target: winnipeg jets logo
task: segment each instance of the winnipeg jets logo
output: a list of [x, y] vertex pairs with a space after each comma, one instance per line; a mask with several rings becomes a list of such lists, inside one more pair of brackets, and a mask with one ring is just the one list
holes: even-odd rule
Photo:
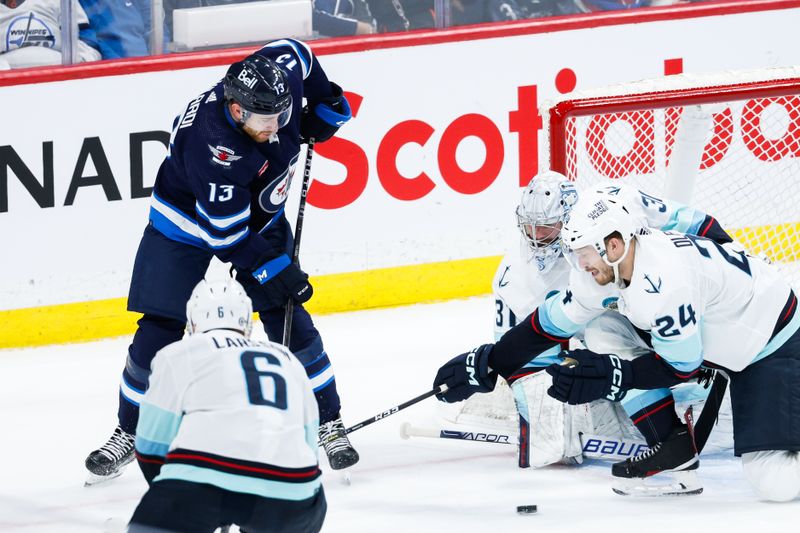
[[219, 145], [215, 147], [207, 145], [212, 154], [212, 161], [224, 167], [230, 167], [231, 163], [242, 158], [241, 156], [237, 156], [234, 151], [226, 147]]
[[659, 276], [657, 285], [651, 280], [646, 273], [643, 278], [649, 283], [653, 290], [645, 289], [645, 292], [652, 294], [660, 293], [660, 289], [662, 284], [661, 278]]
[[287, 198], [291, 184], [292, 177], [294, 174], [298, 158], [297, 154], [292, 160], [287, 168], [278, 176], [271, 181], [259, 194], [259, 204], [265, 213], [275, 213], [282, 207]]

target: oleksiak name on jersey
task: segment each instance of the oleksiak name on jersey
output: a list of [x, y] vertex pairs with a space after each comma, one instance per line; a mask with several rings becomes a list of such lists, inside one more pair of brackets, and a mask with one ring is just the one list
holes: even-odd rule
[[195, 98], [174, 121], [168, 154], [158, 171], [151, 201], [150, 219], [153, 226], [169, 239], [212, 250], [221, 260], [232, 263], [238, 268], [252, 271], [265, 260], [284, 253], [285, 241], [269, 238], [270, 229], [285, 223], [284, 206], [300, 151], [299, 128], [303, 97], [311, 108], [320, 100], [331, 95], [330, 83], [307, 44], [291, 39], [281, 39], [269, 43], [256, 53], [272, 60], [281, 68], [290, 87], [293, 100], [290, 121], [266, 142], [257, 143], [236, 126], [225, 104], [222, 81]]

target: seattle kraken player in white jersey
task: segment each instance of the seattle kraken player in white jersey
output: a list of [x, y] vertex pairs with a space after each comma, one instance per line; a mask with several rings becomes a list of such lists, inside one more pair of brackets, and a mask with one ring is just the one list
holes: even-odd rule
[[318, 411], [312, 386], [301, 364], [286, 348], [275, 343], [250, 340], [252, 304], [241, 285], [231, 278], [217, 281], [200, 281], [187, 303], [188, 337], [161, 349], [153, 360], [149, 386], [142, 398], [136, 436], [136, 456], [150, 487], [133, 515], [129, 531], [213, 531], [221, 526], [235, 523], [248, 532], [319, 532], [327, 510], [317, 458]]
[[[496, 341], [521, 318], [530, 315], [552, 292], [565, 290], [568, 286], [571, 267], [563, 255], [560, 231], [578, 197], [575, 185], [559, 172], [547, 171], [534, 177], [524, 191], [516, 211], [521, 244], [503, 258], [493, 280], [496, 307], [495, 334]], [[509, 378], [520, 415], [520, 465], [542, 466], [567, 458], [580, 459], [581, 445], [576, 431], [565, 431], [572, 425], [586, 433], [621, 437], [619, 423], [627, 424], [626, 414], [652, 446], [659, 441], [658, 429], [663, 426], [671, 427], [676, 418], [673, 408], [656, 415], [657, 420], [651, 420], [650, 412], [659, 407], [670, 405], [674, 398], [668, 389], [648, 394], [647, 398], [634, 401], [633, 394], [624, 405], [625, 412], [620, 420], [616, 412], [605, 405], [593, 405], [595, 415], [587, 417], [583, 408], [565, 407], [546, 396], [546, 376], [538, 371], [558, 360], [558, 349], [535, 358]], [[679, 203], [658, 198], [632, 187], [618, 183], [595, 188], [627, 205], [642, 226], [706, 236], [720, 243], [731, 242], [730, 238], [713, 217]], [[576, 334], [588, 347], [597, 350], [613, 350], [630, 358], [648, 349], [643, 332], [638, 332], [617, 312], [610, 310], [590, 322]], [[681, 400], [690, 401], [704, 396], [698, 385], [681, 391]], [[528, 420], [537, 420], [529, 427]]]
[[[774, 267], [735, 249], [698, 236], [644, 229], [624, 205], [603, 194], [587, 194], [577, 202], [561, 234], [572, 255], [574, 264], [568, 288], [549, 297], [528, 317], [506, 333], [495, 345], [485, 345], [448, 364], [458, 370], [460, 361], [472, 363], [456, 389], [461, 396], [492, 388], [496, 373], [507, 377], [529, 360], [531, 349], [543, 355], [606, 309], [604, 303], [615, 298], [619, 311], [637, 327], [650, 332], [653, 349], [629, 362], [613, 354], [600, 354], [587, 350], [572, 350], [566, 365], [553, 364], [546, 369], [554, 381], [547, 393], [564, 403], [581, 404], [603, 398], [615, 401], [624, 400], [635, 388], [646, 393], [693, 379], [704, 364], [724, 369], [730, 375], [735, 454], [742, 457], [746, 477], [761, 499], [787, 501], [800, 496], [800, 424], [795, 398], [800, 385], [800, 321], [796, 296]], [[685, 425], [676, 424], [662, 440], [640, 456], [615, 464], [611, 471], [617, 480], [639, 480], [662, 471], [690, 471], [698, 466], [693, 440]], [[672, 492], [685, 492], [689, 487], [679, 486]], [[471, 384], [466, 377], [469, 368], [474, 376]]]
[[294, 300], [290, 348], [303, 364], [314, 386], [320, 409], [320, 438], [333, 469], [348, 467], [359, 460], [345, 434], [333, 371], [319, 334], [303, 305], [313, 294], [307, 276], [290, 258], [294, 238], [283, 211], [303, 139], [325, 142], [352, 116], [341, 88], [330, 81], [308, 46], [291, 38], [272, 41], [253, 54], [230, 66], [223, 80], [194, 98], [174, 122], [168, 154], [157, 174], [152, 195], [150, 216], [135, 259], [127, 309], [143, 314], [129, 351], [120, 386], [118, 426], [109, 441], [85, 460], [91, 482], [119, 475], [121, 467], [131, 461], [139, 401], [146, 390], [152, 357], [161, 348], [183, 337], [185, 304], [195, 285], [202, 279], [213, 256], [236, 267], [238, 281], [245, 287], [270, 339], [281, 341], [286, 301]]

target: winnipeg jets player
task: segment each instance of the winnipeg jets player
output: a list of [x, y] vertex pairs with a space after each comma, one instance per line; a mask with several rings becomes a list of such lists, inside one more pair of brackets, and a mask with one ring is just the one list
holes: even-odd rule
[[[455, 378], [457, 395], [464, 396], [478, 390], [492, 389], [495, 374], [510, 375], [528, 360], [531, 348], [541, 353], [575, 333], [584, 324], [605, 311], [603, 302], [615, 297], [620, 312], [636, 326], [651, 333], [652, 350], [628, 362], [613, 354], [600, 354], [587, 350], [571, 351], [565, 365], [553, 364], [546, 369], [553, 379], [548, 393], [558, 400], [576, 405], [602, 398], [622, 402], [635, 389], [649, 392], [693, 379], [703, 362], [726, 370], [730, 376], [734, 432], [734, 453], [742, 458], [746, 476], [761, 499], [786, 502], [800, 495], [800, 420], [791, 400], [800, 386], [800, 322], [796, 296], [774, 267], [734, 249], [703, 238], [676, 232], [646, 231], [624, 206], [603, 194], [588, 194], [579, 199], [561, 233], [575, 263], [567, 289], [549, 297], [530, 316], [506, 333], [497, 344], [480, 346], [462, 361], [473, 361], [477, 384]], [[612, 473], [617, 480], [641, 480], [653, 474], [668, 471], [688, 472], [697, 468], [697, 457], [688, 428], [679, 422], [659, 430], [660, 441], [644, 454], [614, 465]], [[672, 493], [691, 492], [694, 487], [681, 482], [670, 489]], [[456, 357], [451, 368], [459, 369]]]
[[[506, 255], [499, 266], [493, 282], [496, 308], [495, 335], [497, 339], [520, 319], [527, 316], [543, 303], [550, 293], [567, 288], [571, 267], [562, 254], [560, 230], [578, 196], [575, 185], [559, 172], [547, 171], [536, 176], [525, 189], [516, 212], [518, 225], [521, 235], [519, 247]], [[570, 458], [580, 460], [582, 446], [578, 433], [637, 438], [640, 431], [651, 445], [658, 442], [646, 405], [632, 401], [625, 405], [625, 412], [611, 408], [605, 401], [590, 408], [563, 406], [546, 395], [548, 377], [539, 371], [557, 360], [558, 348], [547, 354], [541, 354], [509, 378], [516, 406], [520, 413], [520, 466], [542, 466]], [[660, 199], [622, 183], [596, 188], [628, 206], [643, 226], [703, 235], [721, 243], [730, 242], [730, 238], [713, 217], [676, 202]], [[583, 343], [596, 350], [612, 350], [629, 358], [649, 350], [641, 332], [637, 332], [623, 316], [610, 309], [590, 323], [576, 335]], [[665, 389], [661, 403], [670, 407], [663, 415], [675, 411], [670, 404], [674, 397]], [[680, 399], [688, 401], [702, 395], [693, 390], [685, 390]], [[630, 427], [633, 421], [639, 432]]]
[[275, 343], [250, 340], [252, 304], [241, 285], [231, 278], [218, 281], [199, 281], [187, 304], [188, 337], [161, 349], [153, 360], [149, 386], [142, 399], [136, 437], [137, 458], [150, 487], [131, 518], [130, 532], [175, 531], [213, 531], [223, 525], [236, 523], [245, 531], [319, 531], [327, 509], [317, 459], [318, 410], [311, 383], [299, 361], [284, 347]]
[[346, 468], [359, 460], [347, 437], [340, 415], [340, 402], [331, 364], [317, 329], [302, 304], [313, 295], [307, 276], [290, 258], [294, 238], [283, 211], [303, 140], [313, 138], [320, 143], [328, 139], [352, 116], [340, 86], [330, 82], [307, 44], [289, 38], [271, 42], [244, 60], [231, 64], [223, 80], [193, 99], [174, 123], [168, 154], [158, 171], [151, 200], [150, 218], [136, 255], [127, 308], [143, 314], [129, 351], [120, 386], [118, 426], [107, 443], [90, 454], [86, 461], [91, 482], [119, 475], [121, 468], [132, 460], [133, 442], [140, 398], [147, 388], [150, 362], [158, 350], [184, 336], [184, 306], [197, 282], [202, 279], [213, 256], [233, 264], [271, 340], [282, 341], [285, 305], [290, 298], [295, 302], [290, 347], [312, 378], [320, 409], [320, 438], [333, 469]]

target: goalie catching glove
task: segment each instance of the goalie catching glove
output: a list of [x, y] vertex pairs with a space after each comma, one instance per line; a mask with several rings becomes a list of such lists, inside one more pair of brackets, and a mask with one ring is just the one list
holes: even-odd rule
[[547, 394], [559, 401], [573, 405], [582, 404], [601, 399], [616, 401], [622, 400], [631, 386], [633, 381], [630, 361], [623, 360], [614, 354], [598, 354], [586, 349], [575, 350], [561, 352], [564, 360], [561, 364], [552, 364], [545, 369], [552, 378], [552, 386], [547, 390]]
[[448, 389], [444, 392], [435, 395], [441, 401], [451, 403], [464, 400], [476, 393], [483, 393], [492, 391], [496, 383], [498, 374], [490, 370], [488, 366], [489, 355], [493, 345], [485, 344], [466, 353], [457, 356], [446, 363], [439, 369], [433, 384], [433, 389], [438, 389], [442, 384], [447, 385]]

